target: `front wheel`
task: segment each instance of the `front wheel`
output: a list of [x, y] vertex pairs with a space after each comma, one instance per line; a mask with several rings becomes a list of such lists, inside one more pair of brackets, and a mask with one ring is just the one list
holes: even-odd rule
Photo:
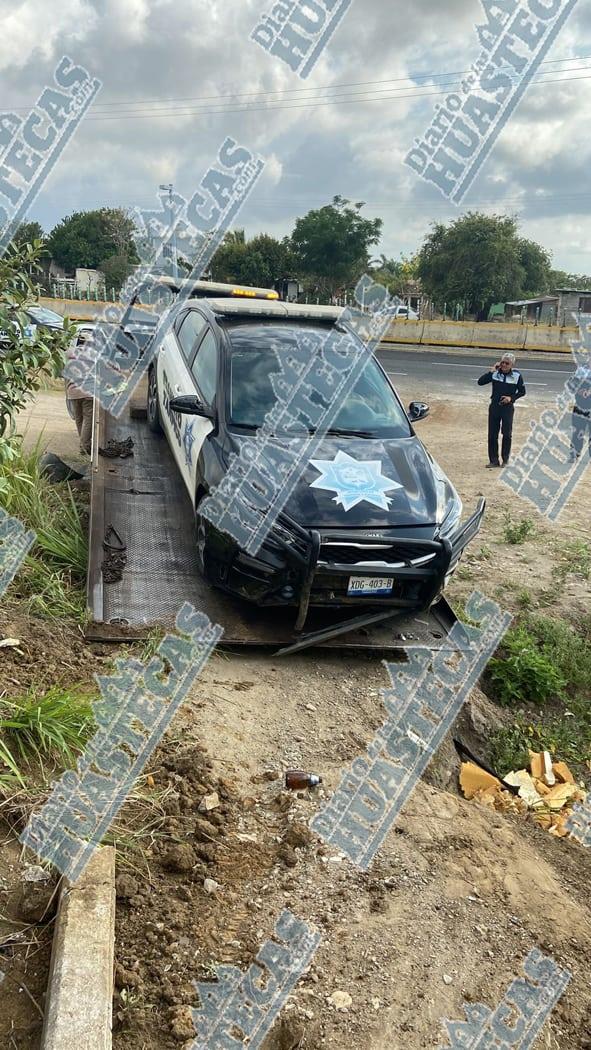
[[194, 536], [196, 547], [197, 559], [199, 570], [202, 576], [207, 578], [206, 567], [208, 558], [206, 522], [200, 511], [200, 506], [202, 506], [207, 496], [206, 490], [200, 485], [198, 485], [195, 503], [194, 524]]
[[161, 425], [156, 374], [155, 368], [152, 368], [149, 373], [149, 380], [147, 402], [147, 416], [148, 426], [151, 431], [156, 434], [162, 434], [163, 430]]

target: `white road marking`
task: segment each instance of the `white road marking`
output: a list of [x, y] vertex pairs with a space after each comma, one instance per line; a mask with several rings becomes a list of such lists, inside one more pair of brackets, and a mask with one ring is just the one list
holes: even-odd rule
[[528, 386], [536, 385], [545, 387], [549, 384], [539, 382], [529, 381]]
[[[572, 371], [554, 369], [552, 370], [526, 367], [525, 371], [528, 373], [536, 373], [556, 375], [571, 375]], [[445, 367], [459, 367], [477, 369], [483, 366], [478, 363], [474, 364], [447, 362]], [[431, 361], [428, 363], [432, 364], [436, 362]], [[392, 374], [399, 374], [397, 373], [389, 373]]]

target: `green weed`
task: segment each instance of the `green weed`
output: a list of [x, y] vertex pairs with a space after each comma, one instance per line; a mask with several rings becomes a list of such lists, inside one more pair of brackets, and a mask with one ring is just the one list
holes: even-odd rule
[[505, 512], [504, 519], [505, 523], [503, 533], [505, 542], [511, 545], [519, 545], [524, 543], [526, 539], [533, 537], [535, 533], [535, 525], [532, 519], [527, 517], [522, 519], [518, 522], [513, 522], [509, 512]]
[[491, 735], [489, 752], [493, 769], [503, 776], [509, 772], [528, 767], [529, 760], [528, 749], [531, 745], [530, 739], [518, 722], [513, 725], [496, 731]]
[[87, 561], [87, 543], [82, 522], [82, 511], [72, 490], [66, 485], [51, 485], [40, 471], [41, 446], [38, 442], [32, 450], [26, 452], [21, 444], [16, 455], [9, 464], [0, 465], [0, 480], [3, 490], [2, 507], [36, 533], [36, 542], [8, 593], [26, 602], [30, 611], [39, 615], [67, 619], [81, 619], [85, 615], [84, 589]]
[[499, 656], [490, 661], [485, 682], [492, 697], [502, 703], [511, 705], [517, 714], [514, 724], [497, 732], [491, 740], [491, 756], [502, 773], [508, 767], [523, 766], [528, 746], [535, 751], [546, 750], [585, 772], [585, 764], [591, 757], [591, 615], [575, 627], [566, 621], [547, 616], [530, 614], [504, 638]]
[[526, 589], [521, 589], [517, 595], [517, 601], [521, 608], [525, 610], [531, 609], [533, 602], [533, 598], [530, 591]]
[[472, 580], [474, 577], [474, 573], [471, 568], [466, 565], [460, 565], [457, 569], [454, 577], [458, 580], [466, 582]]
[[553, 576], [562, 582], [570, 575], [575, 575], [587, 581], [591, 576], [591, 545], [581, 540], [574, 540], [563, 545], [560, 552], [561, 563], [553, 569]]
[[549, 655], [540, 649], [533, 635], [523, 626], [518, 626], [506, 635], [501, 648], [501, 656], [492, 658], [489, 663], [487, 675], [492, 687], [494, 697], [502, 704], [529, 703], [543, 704], [551, 699], [564, 697], [567, 680], [553, 662]]
[[34, 688], [24, 696], [15, 700], [1, 699], [0, 704], [0, 760], [6, 768], [9, 777], [15, 778], [21, 783], [25, 783], [25, 771], [32, 759], [42, 764], [45, 759], [54, 759], [63, 764], [71, 764], [76, 754], [80, 752], [94, 730], [95, 725], [90, 696], [81, 689], [53, 686], [41, 695]]

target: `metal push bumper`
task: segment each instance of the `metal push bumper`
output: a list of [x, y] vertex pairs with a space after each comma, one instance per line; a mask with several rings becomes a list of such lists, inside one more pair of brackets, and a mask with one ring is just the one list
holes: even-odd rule
[[[443, 589], [447, 580], [455, 570], [464, 551], [480, 529], [485, 511], [486, 502], [482, 497], [474, 514], [453, 536], [430, 540], [406, 538], [400, 540], [408, 555], [395, 564], [363, 562], [363, 547], [375, 548], [375, 537], [356, 536], [354, 545], [360, 549], [360, 561], [356, 563], [326, 562], [322, 560], [323, 539], [318, 529], [308, 532], [309, 553], [300, 590], [298, 613], [295, 627], [296, 631], [302, 630], [311, 605], [359, 605], [359, 599], [344, 593], [335, 593], [330, 581], [342, 582], [355, 576], [362, 577], [369, 574], [393, 580], [399, 585], [398, 594], [380, 598], [375, 596], [366, 604], [376, 607], [393, 607], [418, 610], [428, 609]], [[351, 540], [348, 533], [331, 533], [330, 544], [337, 545]], [[403, 595], [408, 592], [409, 584], [413, 591], [412, 597]]]

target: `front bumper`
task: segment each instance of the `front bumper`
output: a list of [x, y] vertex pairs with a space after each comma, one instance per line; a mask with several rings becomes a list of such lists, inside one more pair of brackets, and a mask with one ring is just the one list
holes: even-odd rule
[[[246, 554], [217, 532], [209, 545], [206, 569], [209, 580], [231, 593], [262, 606], [289, 606], [298, 608], [297, 627], [303, 627], [309, 607], [344, 607], [351, 606], [394, 607], [416, 611], [427, 609], [439, 595], [456, 568], [465, 549], [480, 530], [486, 502], [482, 498], [475, 513], [450, 536], [428, 539], [399, 536], [395, 530], [384, 530], [383, 534], [356, 531], [306, 530], [285, 515], [281, 516], [256, 556]], [[382, 577], [393, 581], [393, 590], [386, 597], [350, 595], [348, 591], [350, 577]]]

